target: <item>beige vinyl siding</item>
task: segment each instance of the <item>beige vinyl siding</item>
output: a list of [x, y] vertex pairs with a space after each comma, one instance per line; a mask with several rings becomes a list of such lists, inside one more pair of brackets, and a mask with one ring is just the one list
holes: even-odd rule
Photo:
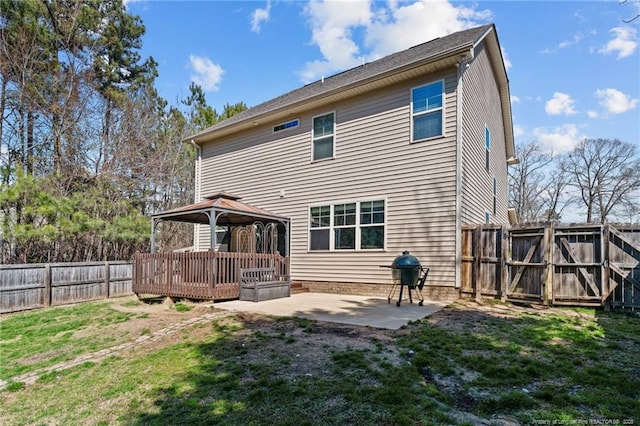
[[[462, 223], [485, 223], [485, 211], [491, 213], [491, 223], [508, 223], [507, 210], [507, 172], [504, 130], [499, 92], [486, 51], [481, 44], [476, 50], [474, 59], [463, 74], [462, 127], [463, 163], [462, 168], [462, 204], [461, 215]], [[488, 173], [485, 166], [485, 124], [489, 128], [491, 136], [490, 165]], [[497, 206], [496, 215], [493, 215], [493, 177], [497, 178]]]
[[[455, 69], [446, 73], [417, 79], [319, 109], [300, 114], [300, 126], [283, 134], [271, 132], [274, 123], [261, 123], [252, 130], [203, 145], [201, 194], [206, 195], [223, 190], [242, 197], [243, 201], [291, 219], [291, 272], [293, 280], [382, 283], [390, 284], [390, 270], [379, 265], [388, 265], [404, 250], [409, 250], [431, 269], [429, 285], [455, 285], [455, 140], [456, 120]], [[386, 250], [308, 252], [308, 206], [385, 199]], [[445, 77], [445, 137], [410, 144], [410, 111], [411, 89]], [[311, 163], [311, 117], [335, 111], [335, 158]], [[208, 240], [202, 232], [200, 249], [208, 249]]]

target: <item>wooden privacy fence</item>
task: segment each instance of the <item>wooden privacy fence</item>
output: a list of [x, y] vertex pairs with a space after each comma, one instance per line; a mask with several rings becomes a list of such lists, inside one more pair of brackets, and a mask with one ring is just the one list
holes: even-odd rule
[[277, 275], [288, 275], [289, 267], [289, 259], [278, 254], [219, 252], [211, 250], [206, 252], [180, 253], [167, 252], [163, 253], [135, 253], [133, 261], [133, 292], [137, 294], [145, 294], [208, 300], [217, 300], [238, 298], [240, 294], [240, 269], [255, 268], [274, 268]]
[[509, 228], [497, 225], [469, 225], [462, 228], [462, 277], [461, 294], [475, 298], [490, 297], [556, 304], [598, 306], [605, 305], [626, 310], [640, 310], [640, 227], [604, 225], [540, 226], [534, 225]]
[[0, 265], [0, 313], [5, 313], [31, 309], [127, 295], [132, 294], [132, 264], [128, 262], [91, 262], [85, 263], [35, 264]]

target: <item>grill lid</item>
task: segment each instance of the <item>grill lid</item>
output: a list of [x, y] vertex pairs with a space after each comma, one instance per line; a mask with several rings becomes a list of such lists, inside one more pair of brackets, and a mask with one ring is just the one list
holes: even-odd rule
[[421, 266], [420, 262], [415, 256], [411, 255], [409, 251], [403, 251], [402, 255], [396, 257], [392, 263], [391, 267], [397, 269], [409, 269], [420, 268]]

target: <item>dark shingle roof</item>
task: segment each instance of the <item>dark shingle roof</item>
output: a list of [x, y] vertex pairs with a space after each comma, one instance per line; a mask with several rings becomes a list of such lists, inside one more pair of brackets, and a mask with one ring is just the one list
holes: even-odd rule
[[258, 117], [264, 114], [283, 109], [291, 105], [329, 93], [341, 88], [350, 86], [388, 73], [414, 63], [422, 63], [432, 58], [434, 59], [444, 54], [475, 45], [488, 31], [495, 28], [490, 24], [458, 32], [426, 42], [402, 51], [394, 53], [372, 62], [345, 71], [304, 86], [252, 107], [192, 136], [187, 139], [194, 139], [238, 123]]

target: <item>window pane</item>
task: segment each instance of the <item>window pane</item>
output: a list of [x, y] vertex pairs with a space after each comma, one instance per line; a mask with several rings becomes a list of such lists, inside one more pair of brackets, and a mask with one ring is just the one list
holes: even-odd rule
[[335, 230], [335, 243], [336, 249], [355, 249], [355, 228], [340, 228]]
[[314, 139], [325, 136], [332, 135], [334, 127], [334, 114], [330, 113], [319, 117], [315, 117], [313, 123], [313, 137]]
[[369, 213], [371, 213], [373, 205], [373, 202], [361, 202], [361, 212], [363, 215]]
[[485, 145], [487, 150], [491, 149], [490, 148], [490, 133], [488, 128], [486, 126], [485, 128]]
[[324, 229], [320, 230], [310, 230], [310, 250], [329, 250], [329, 238], [330, 234], [328, 229]]
[[442, 135], [442, 109], [434, 112], [414, 117], [413, 141]]
[[310, 224], [312, 228], [317, 227], [326, 227], [330, 226], [330, 206], [321, 206], [317, 207], [311, 207], [310, 212], [311, 220]]
[[443, 86], [442, 82], [438, 82], [415, 89], [412, 91], [413, 113], [425, 112], [431, 109], [442, 107], [442, 98]]
[[324, 138], [319, 140], [315, 140], [313, 143], [313, 160], [316, 160], [333, 157], [333, 137]]
[[356, 219], [356, 203], [351, 203], [349, 204], [339, 204], [334, 206], [334, 226], [344, 226], [355, 225]]
[[384, 226], [375, 226], [371, 227], [365, 227], [361, 228], [361, 249], [379, 249], [384, 248]]
[[384, 223], [384, 200], [377, 200], [370, 202], [361, 202], [361, 213], [360, 222], [362, 225], [366, 225], [376, 223]]

